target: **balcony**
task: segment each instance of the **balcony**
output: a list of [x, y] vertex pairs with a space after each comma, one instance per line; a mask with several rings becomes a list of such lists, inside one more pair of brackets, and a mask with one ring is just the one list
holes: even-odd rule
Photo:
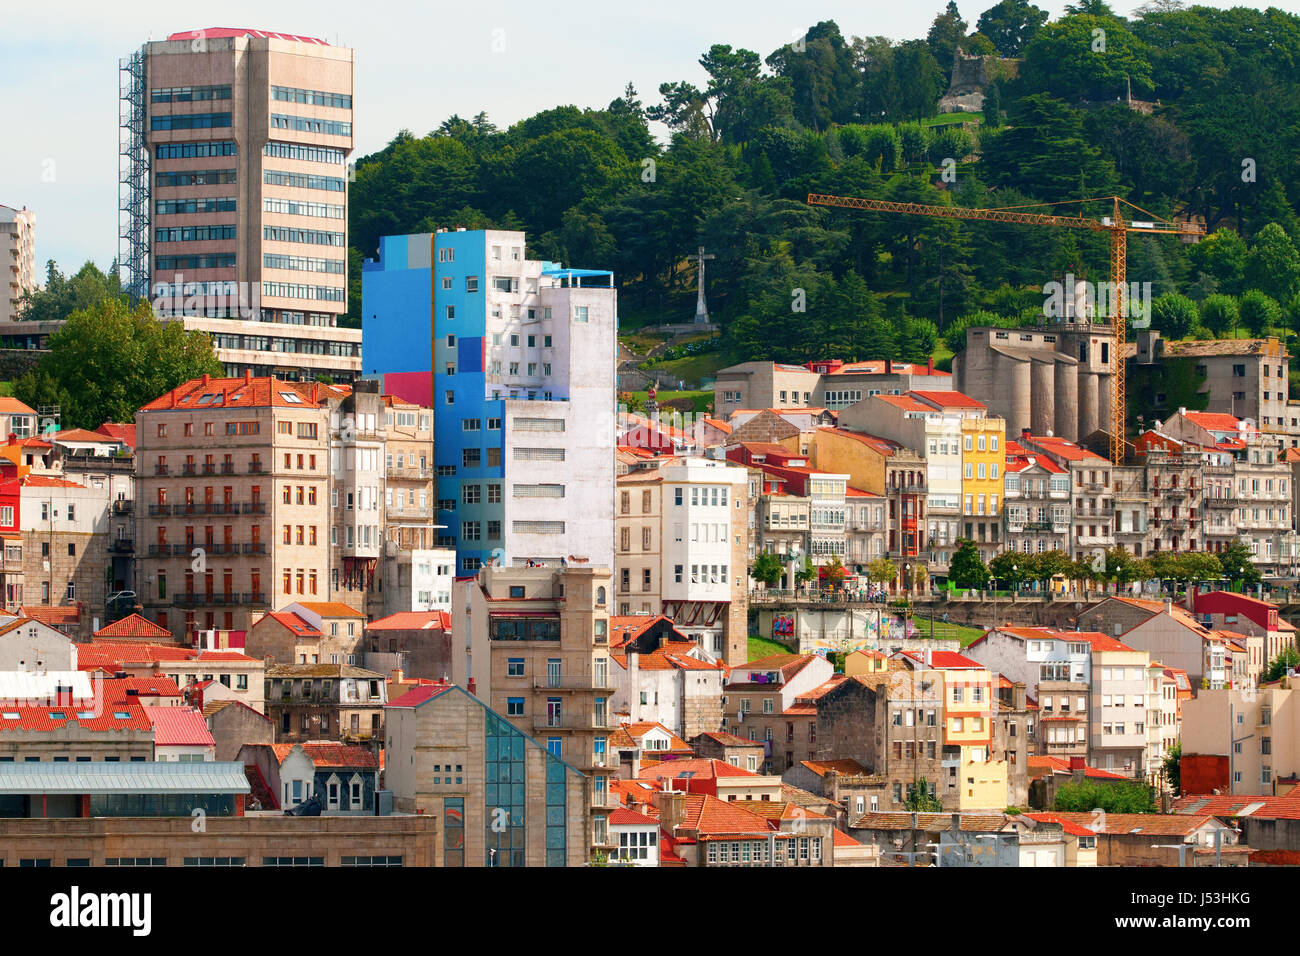
[[112, 513], [116, 515], [123, 515], [132, 514], [134, 510], [134, 501], [131, 499], [117, 499], [112, 504]]
[[109, 552], [115, 554], [129, 554], [134, 553], [134, 538], [122, 538], [110, 541], [108, 548]]
[[266, 554], [266, 543], [260, 542], [247, 542], [238, 546], [242, 554]]
[[264, 464], [259, 461], [254, 461], [249, 463], [248, 468], [248, 473], [257, 475], [260, 474], [266, 474], [267, 470]]
[[204, 463], [201, 467], [201, 473], [204, 475], [212, 475], [216, 474], [216, 469], [217, 467], [215, 463]]
[[182, 475], [191, 476], [197, 474], [197, 465], [194, 463], [186, 463], [182, 465]]
[[1238, 506], [1238, 502], [1236, 498], [1218, 497], [1207, 497], [1202, 500], [1205, 507], [1224, 509], [1234, 509]]
[[172, 604], [179, 606], [237, 606], [257, 604], [265, 604], [265, 592], [217, 592], [211, 593], [177, 592], [172, 599]]
[[1113, 507], [1106, 507], [1102, 508], [1076, 508], [1074, 512], [1074, 518], [1079, 519], [1091, 518], [1095, 519], [1112, 517], [1114, 512]]
[[559, 732], [585, 732], [597, 730], [608, 731], [618, 728], [609, 723], [609, 718], [589, 714], [576, 716], [564, 715], [556, 717], [546, 714], [541, 714], [533, 718], [533, 726], [536, 731], [552, 733]]
[[590, 754], [576, 759], [575, 764], [581, 771], [608, 770], [618, 770], [622, 763], [616, 751], [597, 754]]
[[221, 474], [226, 475], [231, 475], [235, 474], [235, 466], [233, 462], [223, 462], [221, 465]]
[[169, 466], [162, 464], [157, 464], [155, 467], [155, 475], [164, 476], [169, 475]]
[[593, 677], [539, 677], [534, 680], [534, 690], [592, 691], [612, 692], [616, 689], [612, 680], [607, 677], [599, 683]]
[[1098, 482], [1084, 482], [1076, 485], [1076, 488], [1081, 489], [1084, 493], [1091, 494], [1100, 494], [1106, 492], [1108, 489], [1104, 483]]

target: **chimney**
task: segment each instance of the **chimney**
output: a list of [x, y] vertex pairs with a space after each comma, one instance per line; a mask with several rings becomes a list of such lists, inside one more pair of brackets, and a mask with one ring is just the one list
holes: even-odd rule
[[927, 367], [927, 372], [929, 375], [933, 375], [935, 371], [933, 355], [928, 358]]
[[1185, 417], [1187, 414], [1187, 407], [1180, 406], [1178, 410], [1178, 414]]
[[892, 367], [892, 359], [887, 358], [885, 361], [885, 374], [891, 374], [893, 370]]
[[201, 382], [202, 386], [207, 387], [210, 381], [210, 375], [206, 373], [202, 376]]
[[1021, 432], [1021, 437], [1025, 439], [1031, 438], [1031, 430], [1028, 428], [1023, 428]]
[[402, 683], [404, 678], [404, 671], [400, 668], [392, 669], [391, 676], [391, 681], [396, 684]]
[[477, 693], [476, 688], [476, 679], [472, 677], [467, 680], [467, 686], [466, 688], [469, 693], [476, 696]]
[[1071, 756], [1069, 759], [1069, 765], [1072, 773], [1082, 773], [1086, 767], [1086, 762], [1084, 757], [1080, 756]]
[[1164, 612], [1167, 614], [1171, 614], [1173, 605], [1171, 599], [1166, 598], [1164, 602]]
[[246, 368], [244, 375], [244, 381], [246, 385], [251, 384], [252, 379], [252, 375], [251, 368]]

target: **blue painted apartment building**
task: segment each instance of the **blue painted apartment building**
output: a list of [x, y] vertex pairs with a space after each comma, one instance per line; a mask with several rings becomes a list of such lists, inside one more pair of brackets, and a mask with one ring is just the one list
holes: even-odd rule
[[444, 230], [429, 234], [381, 237], [379, 261], [366, 261], [363, 271], [363, 337], [367, 372], [381, 376], [385, 391], [435, 408], [434, 454], [440, 546], [457, 549], [457, 574], [473, 573], [493, 556], [503, 564], [556, 563], [570, 556], [585, 558], [596, 566], [612, 567], [615, 433], [616, 293], [610, 271], [563, 268], [560, 264], [526, 259], [524, 232], [492, 230]]

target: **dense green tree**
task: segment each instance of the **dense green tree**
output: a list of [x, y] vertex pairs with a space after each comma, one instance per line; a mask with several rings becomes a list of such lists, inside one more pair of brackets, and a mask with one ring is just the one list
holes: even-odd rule
[[1288, 670], [1295, 670], [1300, 669], [1300, 652], [1294, 645], [1288, 645], [1282, 649], [1280, 653], [1270, 661], [1259, 677], [1261, 682], [1270, 682], [1279, 680], [1287, 675]]
[[105, 422], [133, 422], [137, 409], [187, 380], [206, 374], [221, 377], [224, 368], [214, 355], [208, 334], [184, 329], [182, 322], [159, 320], [148, 302], [142, 301], [132, 308], [119, 299], [107, 299], [68, 316], [65, 326], [49, 338], [49, 350], [32, 370], [14, 382], [14, 396], [34, 407], [52, 402], [61, 405], [61, 427], [94, 429]]
[[23, 321], [52, 321], [64, 319], [75, 311], [91, 308], [107, 300], [117, 299], [122, 296], [116, 264], [111, 267], [108, 273], [101, 272], [92, 262], [87, 261], [75, 275], [67, 278], [60, 272], [55, 262], [51, 260], [46, 263], [45, 283], [42, 287], [24, 292], [19, 302], [17, 318]]
[[1257, 289], [1250, 289], [1239, 298], [1238, 305], [1241, 321], [1256, 337], [1282, 325], [1282, 311], [1276, 300]]
[[983, 165], [994, 183], [1013, 187], [1047, 201], [1055, 201], [1113, 194], [1118, 186], [1118, 178], [1112, 161], [1104, 157], [1099, 149], [1085, 137], [1081, 113], [1060, 100], [1036, 92], [1021, 98], [1014, 109], [1010, 128], [1000, 133], [984, 150]]
[[1153, 91], [1152, 67], [1146, 45], [1113, 16], [1077, 14], [1046, 25], [1025, 46], [1020, 81], [1026, 89], [1045, 92], [1068, 102], [1085, 100], [1108, 101], [1124, 98], [1130, 88], [1135, 96], [1149, 95]]
[[933, 813], [942, 812], [943, 808], [942, 802], [935, 796], [931, 795], [927, 779], [923, 777], [908, 785], [904, 806], [908, 812], [924, 812]]
[[961, 538], [956, 541], [956, 549], [951, 560], [948, 574], [949, 580], [959, 588], [969, 589], [986, 587], [990, 576], [988, 567], [982, 559], [975, 543], [969, 539]]
[[767, 587], [776, 587], [781, 581], [785, 572], [785, 567], [778, 556], [769, 551], [762, 551], [756, 557], [750, 569], [750, 576]]
[[1255, 235], [1245, 263], [1245, 279], [1249, 285], [1264, 292], [1279, 303], [1289, 303], [1300, 289], [1300, 255], [1291, 239], [1277, 223], [1269, 223]]
[[1226, 336], [1235, 331], [1239, 322], [1239, 314], [1236, 300], [1231, 295], [1216, 294], [1208, 296], [1200, 305], [1200, 320], [1204, 326], [1218, 336]]
[[1216, 281], [1218, 292], [1237, 297], [1243, 290], [1245, 268], [1248, 251], [1246, 244], [1235, 231], [1220, 229], [1202, 239], [1191, 248], [1189, 255], [1192, 267], [1196, 270], [1213, 276]]
[[932, 54], [943, 69], [950, 74], [956, 53], [962, 46], [966, 38], [967, 23], [962, 18], [954, 0], [948, 0], [945, 10], [936, 16], [929, 29], [926, 40]]
[[1262, 577], [1254, 563], [1253, 555], [1249, 546], [1243, 539], [1237, 537], [1221, 552], [1217, 553], [1225, 577], [1234, 584], [1240, 583], [1246, 587], [1253, 587], [1261, 581]]
[[1017, 588], [1024, 582], [1037, 579], [1035, 564], [1036, 555], [1023, 553], [1011, 550], [998, 553], [988, 564], [988, 573], [1002, 585]]
[[905, 119], [920, 119], [928, 116], [933, 112], [935, 105], [946, 89], [945, 67], [937, 61], [924, 41], [916, 40], [903, 42], [894, 50], [893, 63], [899, 91], [897, 100], [896, 111], [889, 114], [890, 118]]
[[856, 113], [857, 76], [852, 48], [847, 44], [834, 21], [823, 21], [810, 28], [800, 41], [782, 46], [767, 57], [766, 62], [776, 76], [788, 80], [794, 107], [794, 117], [803, 126], [819, 132], [829, 129], [833, 124], [851, 121]]
[[1170, 340], [1186, 338], [1198, 323], [1198, 313], [1196, 305], [1190, 298], [1174, 293], [1167, 293], [1156, 298], [1152, 304], [1152, 317], [1153, 327], [1161, 332], [1163, 337]]
[[1026, 45], [1036, 34], [1049, 17], [1048, 12], [1024, 0], [1001, 0], [997, 4], [981, 13], [976, 25], [979, 32], [990, 39], [1002, 57], [1019, 57]]
[[1060, 811], [1085, 812], [1100, 810], [1106, 813], [1155, 813], [1157, 809], [1151, 788], [1148, 784], [1140, 781], [1115, 783], [1101, 783], [1084, 780], [1078, 782], [1064, 783], [1057, 789], [1053, 809]]
[[1171, 791], [1176, 794], [1181, 793], [1181, 759], [1182, 753], [1181, 740], [1175, 739], [1174, 743], [1168, 748], [1162, 762], [1162, 769], [1166, 783]]

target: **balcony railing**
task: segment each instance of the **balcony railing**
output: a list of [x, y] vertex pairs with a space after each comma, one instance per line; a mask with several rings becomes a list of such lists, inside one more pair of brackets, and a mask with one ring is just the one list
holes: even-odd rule
[[169, 474], [169, 466], [164, 464], [155, 464], [155, 475], [160, 475], [164, 476]]
[[265, 474], [267, 470], [265, 464], [259, 461], [249, 462], [248, 469], [248, 474]]
[[223, 462], [221, 465], [221, 473], [225, 475], [231, 475], [235, 474], [235, 466], [233, 462]]
[[172, 597], [172, 604], [180, 606], [236, 606], [266, 603], [264, 592], [216, 592], [212, 593], [178, 592]]
[[217, 467], [215, 463], [204, 463], [202, 466], [202, 474], [207, 475], [212, 475], [216, 474], [216, 469]]
[[547, 714], [542, 714], [535, 717], [533, 723], [535, 729], [539, 731], [569, 731], [612, 730], [617, 729], [616, 725], [611, 725], [609, 717], [602, 717], [592, 714], [574, 716], [562, 715], [557, 717]]
[[110, 541], [108, 549], [110, 553], [121, 554], [134, 553], [134, 539], [130, 538], [121, 538]]
[[118, 499], [112, 502], [112, 513], [121, 515], [130, 514], [134, 512], [134, 501], [131, 499]]
[[613, 681], [607, 677], [599, 683], [592, 677], [569, 677], [565, 676], [556, 678], [547, 676], [535, 678], [534, 683], [534, 689], [541, 690], [612, 691], [616, 688]]

